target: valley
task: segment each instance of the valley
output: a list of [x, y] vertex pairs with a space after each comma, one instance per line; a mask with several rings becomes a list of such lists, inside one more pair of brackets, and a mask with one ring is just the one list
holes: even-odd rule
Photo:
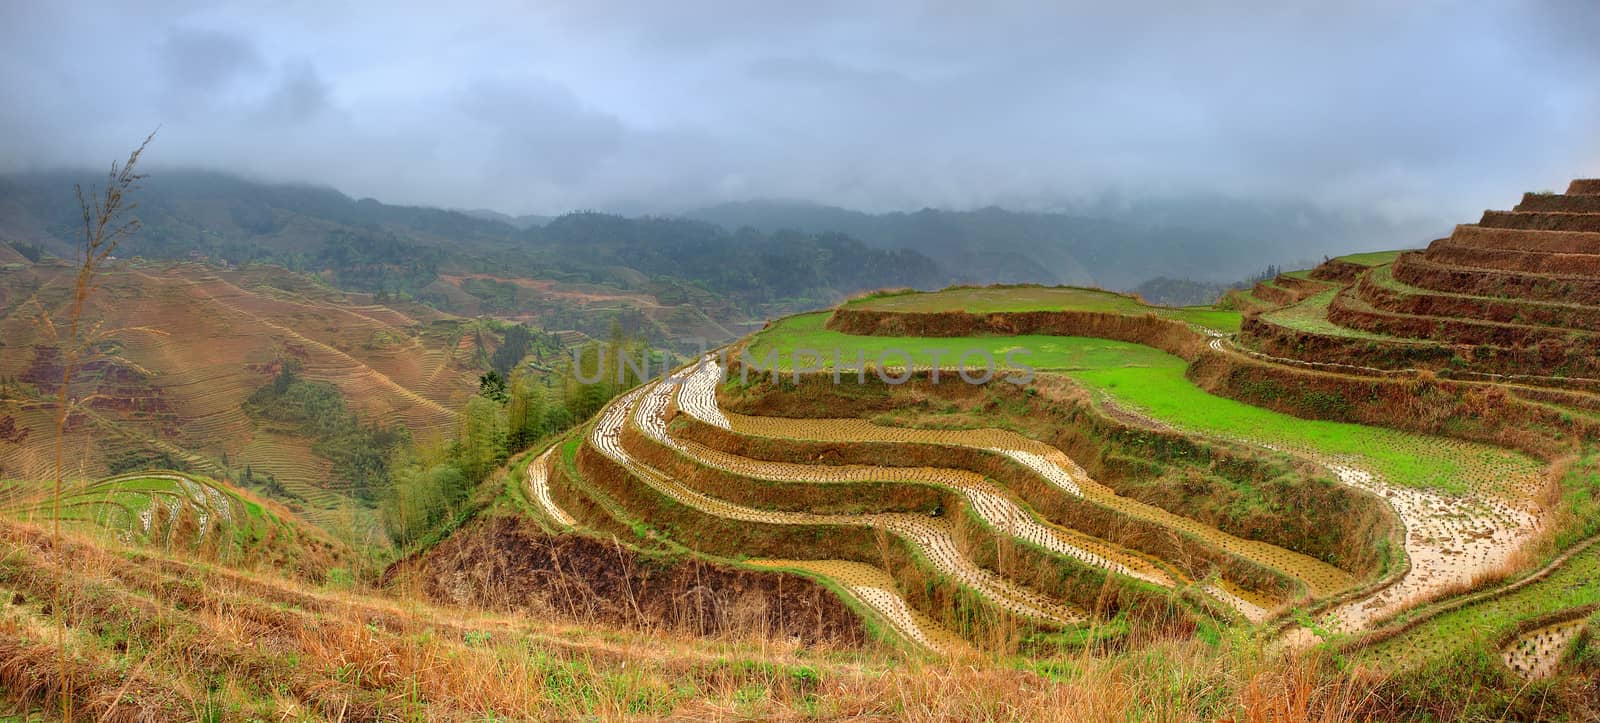
[[[539, 312], [460, 316], [414, 300], [341, 290], [283, 268], [118, 261], [103, 273], [92, 310], [100, 320], [70, 394], [84, 401], [66, 418], [66, 451], [78, 471], [53, 493], [53, 396], [61, 372], [48, 321], [65, 300], [61, 263], [19, 263], [5, 272], [0, 527], [14, 561], [0, 565], [0, 592], [17, 594], [0, 631], [20, 663], [0, 668], [0, 690], [46, 691], [44, 574], [67, 556], [131, 555], [157, 577], [103, 586], [69, 575], [79, 627], [106, 630], [113, 600], [138, 600], [131, 637], [165, 616], [193, 617], [166, 599], [160, 580], [206, 571], [202, 595], [239, 618], [207, 617], [185, 634], [228, 635], [206, 649], [209, 663], [249, 671], [226, 696], [233, 712], [361, 710], [360, 717], [461, 712], [438, 675], [479, 676], [494, 665], [530, 665], [510, 644], [611, 682], [577, 693], [545, 667], [542, 693], [505, 685], [491, 710], [535, 717], [620, 713], [838, 716], [865, 710], [928, 711], [932, 698], [874, 699], [869, 682], [959, 668], [940, 693], [981, 708], [985, 684], [1047, 686], [1043, 702], [1080, 698], [1120, 715], [1149, 715], [1173, 699], [1151, 689], [1114, 702], [1086, 691], [1159, 655], [1227, 692], [1197, 704], [1208, 718], [1255, 705], [1284, 705], [1283, 675], [1316, 677], [1324, 693], [1295, 703], [1298, 716], [1379, 717], [1538, 706], [1528, 691], [1581, 711], [1600, 591], [1589, 572], [1600, 531], [1599, 419], [1585, 369], [1589, 276], [1566, 239], [1582, 237], [1592, 183], [1580, 181], [1559, 202], [1533, 197], [1422, 251], [1357, 254], [1274, 277], [1206, 307], [1164, 307], [1099, 289], [1021, 285], [868, 292], [824, 310], [791, 314], [695, 356], [671, 356], [614, 326], [611, 343], [542, 328]], [[138, 645], [79, 640], [85, 710], [162, 711], [198, 684], [171, 654], [147, 647], [130, 695], [99, 699]], [[358, 681], [251, 658], [233, 639], [257, 625], [297, 631], [260, 655], [321, 656], [307, 631], [356, 636], [408, 661]], [[461, 294], [483, 282], [511, 287], [505, 310], [558, 298], [599, 317], [667, 307], [634, 292], [482, 274], [441, 274]], [[313, 611], [351, 610], [375, 632], [334, 629]], [[1530, 272], [1524, 254], [1559, 255], [1566, 277]], [[1481, 701], [1442, 699], [1438, 679], [1476, 687]], [[628, 371], [627, 355], [652, 357], [663, 378]], [[273, 601], [294, 600], [295, 613], [255, 621]], [[382, 463], [334, 443], [385, 448]], [[419, 644], [441, 633], [469, 641]]]

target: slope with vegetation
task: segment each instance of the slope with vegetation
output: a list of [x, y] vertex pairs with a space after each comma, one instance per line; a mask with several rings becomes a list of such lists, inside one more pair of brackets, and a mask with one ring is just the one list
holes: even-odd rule
[[[1221, 307], [1165, 307], [1090, 288], [1011, 286], [870, 294], [825, 312], [780, 318], [749, 338], [682, 364], [649, 344], [614, 306], [608, 330], [566, 334], [451, 316], [389, 293], [380, 304], [265, 265], [225, 271], [130, 262], [107, 273], [90, 313], [106, 320], [50, 351], [68, 273], [42, 253], [6, 270], [0, 454], [0, 698], [18, 713], [124, 718], [1029, 717], [1265, 719], [1592, 717], [1600, 474], [1600, 417], [1582, 378], [1496, 376], [1520, 354], [1582, 348], [1587, 321], [1580, 274], [1559, 303], [1522, 267], [1531, 253], [1579, 270], [1593, 183], [1582, 182], [1417, 254], [1341, 256], [1312, 271], [1276, 273]], [[793, 237], [818, 274], [798, 274], [785, 254], [732, 249], [697, 224], [578, 215], [528, 230], [596, 248], [586, 262], [664, 276], [686, 248], [732, 253], [715, 293], [739, 303], [774, 304], [755, 266], [789, 267], [788, 292], [811, 301], [879, 275], [844, 238]], [[584, 303], [649, 303], [605, 286], [547, 286], [464, 269], [445, 285], [511, 311], [535, 295], [582, 294]], [[419, 233], [452, 217], [355, 203], [368, 221]], [[333, 535], [344, 498], [375, 514], [383, 533]], [[52, 398], [75, 403], [61, 425], [78, 474], [53, 464]], [[1412, 261], [1483, 281], [1472, 289], [1426, 283], [1403, 268]], [[1447, 378], [1409, 362], [1472, 348]], [[493, 226], [471, 226], [467, 245], [498, 243]], [[641, 227], [672, 238], [637, 255]], [[869, 256], [915, 274], [915, 257]], [[154, 313], [164, 324], [103, 335]], [[269, 231], [287, 217], [275, 211], [249, 221]], [[681, 267], [694, 277], [714, 273], [690, 254]], [[561, 354], [584, 335], [608, 338]]]

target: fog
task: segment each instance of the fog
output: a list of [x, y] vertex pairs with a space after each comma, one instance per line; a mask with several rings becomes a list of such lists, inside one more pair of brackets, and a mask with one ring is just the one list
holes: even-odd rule
[[269, 180], [309, 181], [389, 202], [546, 214], [581, 208], [670, 211], [726, 200], [781, 197], [876, 211], [925, 207], [1050, 209], [1108, 191], [1134, 196], [1214, 192], [1245, 197], [1304, 197], [1331, 209], [1375, 210], [1398, 217], [1464, 221], [1483, 208], [1508, 206], [1522, 190], [1560, 189], [1570, 177], [1600, 173], [1600, 8], [1591, 2], [1239, 2], [1196, 10], [1187, 2], [995, 3], [978, 13], [967, 3], [359, 3], [0, 3], [0, 171], [108, 163], [159, 125], [151, 164], [225, 169]]

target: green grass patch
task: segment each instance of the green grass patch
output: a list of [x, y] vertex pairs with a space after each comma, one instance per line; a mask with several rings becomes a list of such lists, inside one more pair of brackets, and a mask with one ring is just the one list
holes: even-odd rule
[[[1461, 492], [1498, 485], [1508, 472], [1527, 473], [1539, 469], [1537, 461], [1501, 448], [1349, 423], [1303, 419], [1209, 394], [1185, 377], [1187, 363], [1179, 357], [1139, 344], [1081, 337], [1039, 336], [986, 336], [951, 338], [854, 336], [823, 329], [826, 312], [787, 318], [754, 336], [749, 347], [752, 359], [762, 359], [774, 351], [783, 370], [791, 369], [795, 349], [824, 350], [821, 367], [833, 369], [832, 350], [840, 350], [840, 369], [854, 369], [859, 350], [872, 364], [886, 349], [909, 353], [915, 364], [931, 364], [934, 349], [951, 350], [941, 358], [952, 366], [963, 350], [988, 351], [999, 364], [1009, 349], [1025, 348], [1030, 352], [1013, 358], [1037, 369], [1064, 373], [1093, 390], [1105, 393], [1116, 403], [1190, 432], [1289, 449], [1302, 449], [1330, 460], [1344, 460], [1380, 474], [1394, 484]], [[892, 366], [905, 363], [899, 353], [885, 360]], [[1346, 401], [1332, 397], [1326, 402], [1334, 408]]]
[[[1041, 335], [949, 337], [888, 337], [849, 335], [824, 328], [828, 311], [785, 318], [753, 337], [747, 349], [751, 359], [760, 360], [775, 352], [781, 370], [791, 370], [799, 350], [821, 351], [823, 368], [834, 369], [834, 351], [838, 351], [838, 368], [856, 370], [858, 359], [865, 358], [868, 367], [882, 363], [892, 366], [916, 366], [931, 366], [937, 350], [941, 366], [954, 367], [964, 354], [973, 354], [966, 365], [975, 373], [981, 373], [985, 362], [980, 353], [987, 353], [998, 368], [1019, 368], [1022, 364], [1037, 369], [1062, 370], [1089, 369], [1134, 365], [1183, 365], [1182, 360], [1144, 345], [1103, 339]], [[799, 358], [803, 365], [817, 357], [800, 353]], [[1016, 366], [1006, 367], [1008, 351]]]
[[1418, 341], [1374, 333], [1340, 326], [1328, 320], [1328, 308], [1339, 290], [1328, 290], [1309, 297], [1299, 303], [1263, 314], [1262, 319], [1293, 330], [1328, 336], [1391, 342], [1418, 343]]
[[1334, 260], [1366, 266], [1380, 266], [1393, 263], [1399, 255], [1409, 250], [1392, 250], [1351, 254], [1334, 258]]

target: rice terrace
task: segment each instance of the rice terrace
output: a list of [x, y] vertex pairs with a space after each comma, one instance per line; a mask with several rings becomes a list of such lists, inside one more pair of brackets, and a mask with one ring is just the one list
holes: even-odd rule
[[0, 8], [4, 147], [0, 149], [0, 721], [908, 720], [913, 721], [1600, 721], [1600, 178], [1598, 10], [1578, 3], [1296, 5], [1265, 12], [1177, 4], [822, 7], [543, 3], [514, 7], [126, 7], [93, 1]]

